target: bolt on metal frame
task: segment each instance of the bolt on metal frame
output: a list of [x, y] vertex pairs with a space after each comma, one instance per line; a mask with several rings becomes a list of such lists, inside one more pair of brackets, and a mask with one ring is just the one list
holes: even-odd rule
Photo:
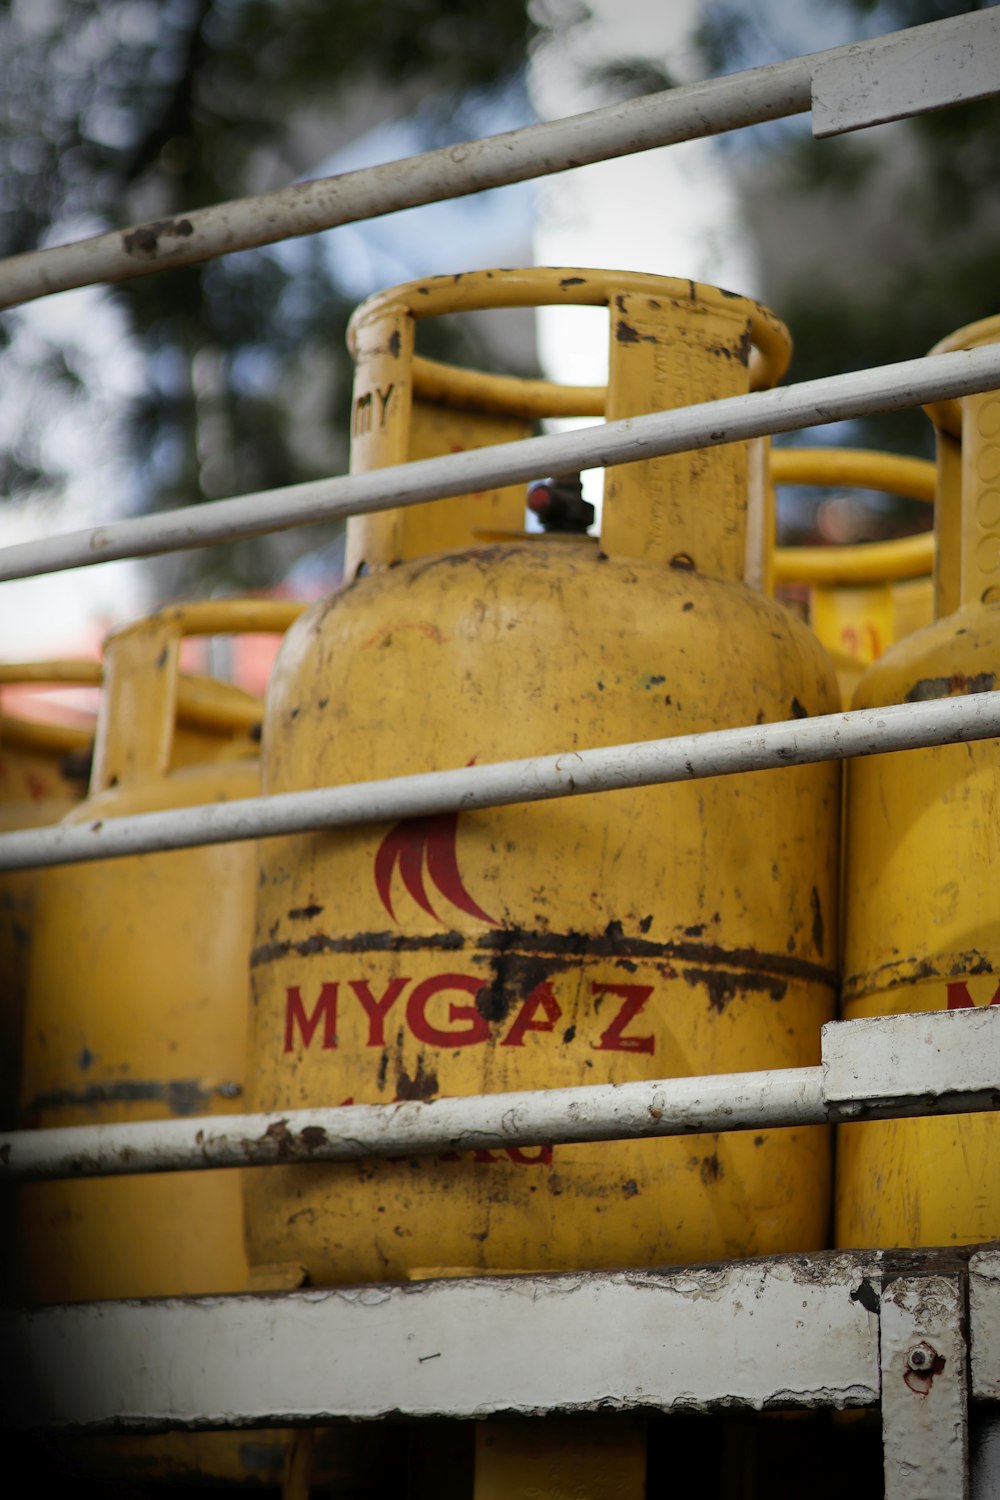
[[[4, 1377], [12, 1427], [212, 1427], [405, 1413], [474, 1416], [500, 1410], [584, 1410], [606, 1404], [676, 1409], [882, 1406], [887, 1499], [964, 1500], [970, 1489], [969, 1399], [1000, 1402], [1000, 1251], [880, 1252], [775, 1257], [659, 1272], [481, 1279], [418, 1286], [70, 1307], [3, 1314], [6, 1337], [23, 1358]], [[330, 1111], [18, 1133], [0, 1142], [0, 1165], [8, 1176], [39, 1177], [268, 1163], [294, 1138], [315, 1159], [553, 1139], [573, 1140], [1000, 1108], [1000, 1007], [955, 1021], [947, 1012], [828, 1025], [821, 1068]], [[12, 259], [0, 266], [0, 307], [97, 281], [117, 281], [408, 207], [810, 110], [815, 135], [829, 135], [1000, 91], [1000, 9], [991, 9], [496, 137]], [[547, 438], [251, 496], [0, 550], [0, 580], [189, 547], [533, 477], [543, 470], [623, 462], [968, 393], [1000, 385], [1000, 351], [980, 348]], [[8, 835], [0, 840], [0, 869], [88, 858], [71, 840], [89, 838], [99, 857], [466, 806], [480, 806], [983, 737], [1000, 733], [1000, 693], [484, 767], [310, 793], [293, 812], [290, 797], [122, 820], [95, 843], [94, 829]], [[972, 1473], [975, 1500], [1000, 1487], [995, 1416]], [[494, 1358], [484, 1364], [476, 1340], [488, 1319]], [[623, 1337], [602, 1339], [610, 1315]], [[266, 1366], [253, 1356], [265, 1341], [272, 1351]]]

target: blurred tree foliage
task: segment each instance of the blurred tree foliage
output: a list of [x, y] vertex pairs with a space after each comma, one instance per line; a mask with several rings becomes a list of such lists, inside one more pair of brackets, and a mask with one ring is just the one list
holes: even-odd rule
[[[504, 87], [520, 75], [539, 32], [587, 18], [576, 0], [144, 0], [11, 0], [0, 8], [0, 256], [281, 186], [387, 115], [419, 115], [428, 147], [461, 136], [463, 101]], [[723, 137], [761, 265], [760, 295], [791, 324], [796, 345], [793, 380], [920, 355], [949, 330], [998, 310], [994, 271], [1000, 250], [1000, 199], [992, 187], [1000, 148], [1000, 110], [991, 100], [817, 143], [801, 118]], [[342, 339], [349, 309], [318, 240], [294, 241], [294, 256], [256, 250], [107, 290], [145, 360], [127, 411], [128, 447], [139, 463], [143, 505], [153, 507], [294, 482], [345, 467], [350, 376]], [[615, 96], [669, 86], [678, 77], [705, 76], [980, 8], [987, 0], [703, 0], [693, 55], [612, 59], [601, 74]], [[30, 404], [23, 398], [21, 426], [0, 423], [0, 494], [36, 493], [54, 479], [31, 436]], [[228, 581], [251, 584], [274, 576], [276, 562], [320, 541], [312, 531], [192, 559], [206, 580], [218, 565], [229, 569]], [[930, 426], [918, 411], [858, 423], [851, 440], [929, 453]], [[67, 390], [86, 382], [86, 369], [56, 342], [40, 351], [32, 377]], [[17, 336], [17, 313], [0, 330], [0, 385], [16, 383], [18, 366], [2, 353], [3, 337]]]
[[[59, 0], [15, 0], [0, 10], [0, 256], [273, 188], [315, 170], [316, 162], [384, 118], [420, 113], [428, 145], [460, 119], [463, 101], [508, 87], [523, 71], [536, 26], [519, 0]], [[145, 504], [161, 505], [290, 483], [345, 466], [350, 377], [343, 339], [349, 308], [315, 239], [297, 240], [295, 256], [250, 251], [110, 289], [146, 359], [144, 388], [131, 403], [128, 418], [132, 452], [141, 457]], [[18, 492], [47, 478], [16, 433], [0, 436], [0, 493]], [[253, 583], [259, 560], [244, 548], [240, 550]], [[49, 372], [54, 380], [80, 378], [69, 365]], [[17, 313], [0, 339], [17, 332]]]
[[[1000, 311], [996, 267], [1000, 260], [1000, 197], [994, 188], [1000, 156], [1000, 108], [996, 99], [945, 109], [853, 134], [816, 141], [802, 116], [719, 137], [716, 147], [726, 154], [760, 272], [756, 293], [790, 325], [796, 347], [788, 379], [804, 380], [921, 356], [949, 332]], [[694, 34], [675, 56], [646, 55], [612, 58], [597, 71], [600, 82], [617, 95], [672, 87], [676, 83], [743, 69], [987, 8], [995, 0], [702, 0]], [[920, 409], [879, 415], [804, 435], [804, 440], [876, 447], [931, 457], [932, 427]], [[885, 496], [857, 496], [852, 503], [854, 533], [834, 539], [855, 540], [926, 528], [926, 506]], [[779, 502], [779, 534], [783, 542], [830, 540], [822, 524], [823, 501], [816, 490], [783, 489]], [[803, 440], [791, 433], [778, 442]]]
[[[719, 139], [720, 148], [728, 151], [748, 230], [759, 250], [760, 296], [788, 322], [796, 341], [790, 379], [802, 380], [921, 355], [952, 329], [1000, 311], [995, 267], [1000, 261], [1000, 199], [995, 190], [996, 164], [1000, 157], [1000, 109], [994, 99], [932, 113], [851, 135], [816, 141], [803, 120], [788, 120]], [[704, 0], [694, 40], [702, 76], [710, 76], [985, 8], [986, 0]], [[918, 411], [874, 417], [855, 424], [851, 440], [928, 455], [932, 452], [931, 428]], [[634, 71], [646, 88], [671, 86], [672, 59], [622, 59], [609, 75], [618, 82]]]
[[[792, 326], [796, 347], [792, 378], [803, 379], [921, 355], [952, 329], [1000, 311], [996, 269], [1000, 256], [1000, 200], [995, 190], [996, 163], [1000, 158], [1000, 111], [994, 99], [933, 112], [854, 135], [818, 141], [801, 129], [774, 130], [745, 163], [744, 196], [748, 223], [761, 248], [762, 295]], [[825, 22], [839, 8], [849, 26], [848, 36], [880, 34], [985, 8], [985, 0], [821, 0]], [[763, 62], [747, 8], [728, 0], [711, 0], [703, 14], [698, 40], [710, 69]], [[932, 453], [931, 429], [920, 411], [876, 417], [858, 425], [862, 440], [912, 452]], [[781, 41], [781, 24], [775, 20], [769, 39]]]

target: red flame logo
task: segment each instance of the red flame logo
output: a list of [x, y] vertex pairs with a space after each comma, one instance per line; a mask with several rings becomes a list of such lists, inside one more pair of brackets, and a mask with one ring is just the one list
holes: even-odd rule
[[458, 867], [456, 849], [458, 814], [454, 812], [404, 820], [391, 828], [377, 851], [374, 869], [376, 887], [382, 904], [392, 919], [397, 922], [391, 899], [392, 880], [397, 864], [404, 887], [421, 908], [436, 921], [440, 920], [427, 895], [424, 878], [425, 868], [431, 886], [454, 906], [468, 915], [495, 926], [500, 925], [479, 906], [465, 888]]

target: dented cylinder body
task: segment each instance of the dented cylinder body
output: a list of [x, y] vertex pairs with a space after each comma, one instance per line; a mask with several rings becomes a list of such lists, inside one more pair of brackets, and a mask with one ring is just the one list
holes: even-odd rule
[[[437, 1097], [818, 1063], [820, 1025], [833, 1014], [838, 770], [821, 766], [450, 815], [272, 841], [262, 850], [253, 979], [249, 1105], [255, 1109]], [[264, 730], [263, 785], [272, 793], [834, 710], [838, 689], [821, 645], [784, 608], [743, 584], [746, 450], [733, 447], [610, 472], [602, 537], [552, 535], [460, 547], [372, 568], [304, 617], [288, 635], [275, 671]], [[549, 1270], [651, 1264], [816, 1247], [825, 1242], [829, 1192], [827, 1132], [795, 1129], [752, 1135], [480, 1151], [430, 1158], [273, 1168], [247, 1183], [247, 1240], [252, 1262], [302, 1262], [315, 1282], [345, 1282], [475, 1271]], [[611, 411], [679, 403], [695, 370], [691, 400], [747, 387], [748, 304], [656, 277], [612, 295]], [[696, 526], [684, 527], [693, 494], [703, 499]]]

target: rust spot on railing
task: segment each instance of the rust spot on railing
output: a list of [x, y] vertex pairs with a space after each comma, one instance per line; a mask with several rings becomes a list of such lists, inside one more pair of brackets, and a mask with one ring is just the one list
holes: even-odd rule
[[122, 235], [123, 247], [128, 254], [153, 259], [159, 254], [160, 241], [165, 238], [188, 238], [194, 234], [194, 228], [188, 218], [159, 220], [138, 227]]

